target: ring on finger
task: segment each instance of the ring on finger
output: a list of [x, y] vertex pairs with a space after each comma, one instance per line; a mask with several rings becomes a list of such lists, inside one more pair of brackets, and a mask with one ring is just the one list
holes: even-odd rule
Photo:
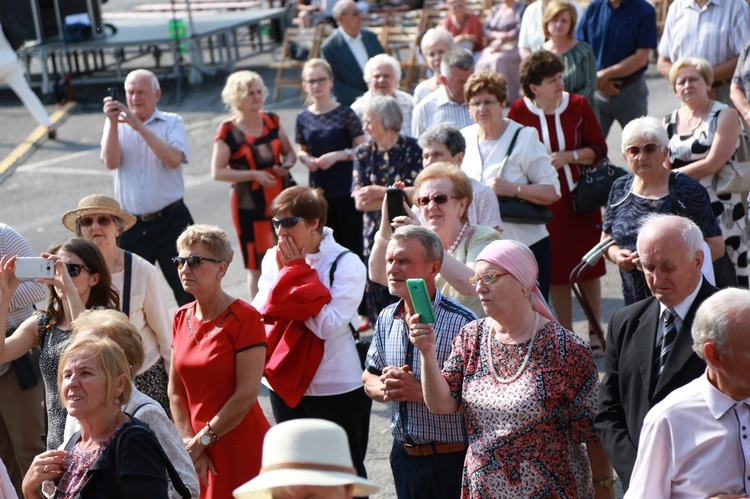
[[47, 464], [45, 464], [43, 470], [44, 468], [44, 472], [49, 472], [49, 465]]

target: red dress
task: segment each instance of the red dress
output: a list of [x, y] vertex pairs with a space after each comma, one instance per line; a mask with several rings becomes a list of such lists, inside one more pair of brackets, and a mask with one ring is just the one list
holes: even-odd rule
[[[256, 181], [236, 182], [232, 184], [230, 203], [233, 221], [238, 237], [245, 267], [249, 270], [259, 270], [262, 259], [268, 249], [276, 245], [277, 239], [272, 226], [270, 208], [273, 199], [283, 190], [286, 179], [280, 179], [272, 187], [264, 188]], [[254, 137], [246, 134], [236, 126], [233, 119], [228, 119], [221, 124], [215, 135], [214, 142], [222, 139], [229, 147], [231, 152], [228, 167], [238, 170], [264, 170], [275, 175], [271, 167], [279, 164], [282, 147], [279, 135], [280, 125], [278, 114], [263, 112], [263, 129], [259, 137]]]
[[[589, 147], [595, 151], [597, 163], [607, 152], [607, 144], [596, 117], [587, 101], [579, 95], [564, 92], [562, 100], [554, 114], [546, 115], [528, 98], [522, 98], [514, 101], [507, 117], [523, 125], [536, 128], [548, 152], [568, 151]], [[576, 183], [581, 175], [579, 165], [570, 164], [568, 169], [564, 168], [557, 169], [561, 192], [561, 198], [549, 206], [554, 218], [547, 226], [550, 236], [552, 251], [552, 264], [551, 285], [568, 285], [572, 269], [580, 262], [583, 255], [600, 241], [602, 219], [601, 210], [578, 213], [573, 208], [573, 196], [571, 182]], [[592, 268], [588, 268], [583, 275], [583, 280], [589, 280], [603, 276], [606, 272], [604, 260], [602, 259]], [[540, 116], [544, 116], [543, 123]]]
[[[174, 315], [172, 344], [175, 367], [182, 379], [186, 393], [192, 428], [197, 433], [216, 415], [236, 390], [236, 354], [250, 348], [266, 345], [266, 338], [259, 312], [246, 302], [236, 299], [218, 319], [202, 323], [195, 318], [195, 301], [178, 309]], [[217, 477], [208, 472], [208, 487], [201, 486], [201, 499], [231, 499], [233, 490], [258, 475], [261, 463], [263, 437], [270, 426], [257, 400], [240, 424], [222, 437], [214, 446], [206, 449], [217, 470]], [[202, 338], [197, 346], [187, 322], [188, 314], [195, 337]]]

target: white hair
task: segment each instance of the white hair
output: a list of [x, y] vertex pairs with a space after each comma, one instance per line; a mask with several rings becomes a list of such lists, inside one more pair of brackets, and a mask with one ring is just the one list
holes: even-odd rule
[[673, 229], [678, 231], [683, 243], [683, 246], [688, 253], [688, 257], [692, 259], [695, 254], [703, 249], [703, 235], [699, 227], [691, 219], [677, 215], [658, 213], [651, 213], [642, 218], [637, 240], [636, 246], [639, 252], [641, 251], [641, 235], [646, 232], [655, 232], [660, 233], [669, 229]]
[[338, 19], [347, 8], [353, 5], [355, 6], [357, 5], [354, 1], [350, 0], [340, 0], [335, 3], [332, 9], [333, 18]]
[[714, 343], [721, 353], [726, 353], [729, 333], [732, 326], [742, 322], [744, 335], [744, 312], [750, 312], [750, 291], [746, 289], [728, 288], [719, 291], [704, 301], [700, 306], [696, 314], [691, 331], [693, 339], [693, 349], [697, 355], [705, 360], [704, 345], [709, 342]]
[[643, 139], [653, 141], [659, 145], [660, 151], [669, 146], [669, 139], [665, 129], [662, 124], [657, 118], [645, 116], [630, 121], [622, 130], [621, 145], [622, 153], [638, 139]]
[[372, 77], [372, 75], [378, 67], [385, 65], [390, 65], [395, 76], [395, 84], [397, 88], [402, 76], [402, 71], [401, 66], [398, 60], [391, 56], [383, 53], [384, 54], [377, 54], [368, 60], [364, 67], [363, 74], [365, 82], [369, 83]]
[[427, 30], [423, 36], [420, 45], [420, 50], [423, 55], [427, 52], [429, 48], [439, 43], [444, 43], [450, 51], [454, 46], [454, 39], [450, 32], [442, 28], [432, 28]]
[[130, 72], [126, 77], [124, 85], [125, 83], [126, 87], [128, 83], [134, 79], [140, 76], [144, 76], [149, 78], [154, 92], [160, 90], [160, 84], [158, 79], [154, 73], [148, 70], [144, 69], [137, 69]]

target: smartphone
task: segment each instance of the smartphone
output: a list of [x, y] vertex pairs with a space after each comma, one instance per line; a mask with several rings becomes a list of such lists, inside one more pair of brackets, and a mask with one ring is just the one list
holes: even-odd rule
[[395, 217], [400, 216], [406, 216], [407, 214], [403, 204], [405, 199], [405, 195], [403, 190], [396, 188], [388, 188], [386, 192], [387, 205], [390, 221], [392, 222]]
[[18, 257], [15, 262], [15, 274], [18, 279], [28, 279], [53, 278], [55, 274], [55, 268], [54, 261], [39, 257]]
[[419, 278], [417, 279], [407, 279], [406, 282], [409, 294], [413, 307], [415, 313], [420, 314], [419, 322], [432, 324], [436, 320], [430, 297], [424, 279]]
[[107, 90], [108, 95], [115, 101], [119, 101], [119, 98], [118, 91], [117, 87], [108, 87]]

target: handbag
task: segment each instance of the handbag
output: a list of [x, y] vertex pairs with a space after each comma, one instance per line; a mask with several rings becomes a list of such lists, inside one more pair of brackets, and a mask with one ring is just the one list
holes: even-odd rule
[[[549, 223], [553, 218], [552, 214], [546, 206], [533, 203], [513, 197], [501, 196], [497, 196], [501, 217], [504, 222], [522, 224], [533, 224], [537, 225]], [[496, 176], [501, 177], [509, 157], [512, 152], [518, 136], [523, 127], [519, 127], [516, 131], [513, 136], [505, 157]]]
[[[366, 340], [361, 338], [359, 333], [355, 327], [349, 322], [348, 324], [352, 335], [355, 341], [355, 345], [363, 371], [365, 368], [365, 362], [369, 348], [371, 343], [370, 340]], [[339, 260], [346, 254], [351, 252], [350, 250], [346, 250], [338, 254], [331, 266], [329, 273], [329, 279], [330, 287], [332, 287], [335, 272]]]
[[615, 180], [627, 174], [625, 170], [615, 165], [606, 156], [594, 166], [581, 166], [581, 175], [573, 192], [573, 207], [576, 212], [584, 212], [598, 209], [606, 205], [608, 201], [609, 193]]
[[748, 130], [744, 120], [740, 117], [740, 126], [741, 130], [739, 138], [739, 146], [734, 157], [723, 166], [714, 176], [712, 182], [712, 186], [718, 194], [743, 193], [750, 191], [750, 137], [748, 137]]

